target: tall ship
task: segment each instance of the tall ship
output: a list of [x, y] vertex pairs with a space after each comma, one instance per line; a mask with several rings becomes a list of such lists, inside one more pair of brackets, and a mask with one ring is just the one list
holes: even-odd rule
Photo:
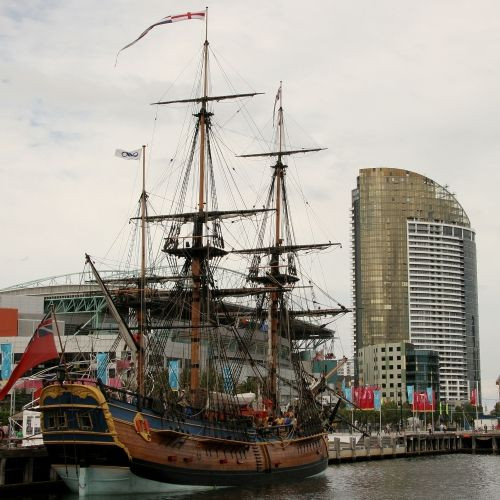
[[[299, 354], [307, 338], [322, 335], [330, 319], [347, 312], [342, 306], [322, 307], [316, 300], [304, 298], [315, 287], [309, 275], [303, 283], [301, 255], [329, 248], [334, 244], [296, 242], [286, 181], [288, 157], [321, 149], [293, 149], [286, 146], [281, 85], [275, 101], [275, 140], [270, 151], [240, 156], [244, 158], [261, 158], [271, 164], [271, 175], [261, 208], [219, 207], [216, 183], [222, 129], [215, 121], [214, 108], [217, 103], [251, 97], [257, 93], [212, 95], [209, 79], [210, 44], [204, 39], [198, 94], [191, 98], [154, 103], [160, 106], [181, 105], [194, 106], [192, 133], [181, 168], [170, 214], [149, 215], [145, 178], [145, 148], [142, 152], [143, 182], [139, 213], [135, 219], [140, 237], [140, 269], [128, 276], [115, 279], [102, 279], [93, 258], [86, 256], [86, 262], [118, 330], [114, 356], [123, 368], [119, 383], [110, 384], [97, 370], [84, 378], [62, 361], [55, 379], [45, 384], [40, 397], [43, 437], [52, 465], [70, 488], [79, 495], [237, 486], [270, 481], [300, 480], [323, 472], [328, 465], [328, 442], [316, 396]], [[162, 231], [160, 252], [152, 260], [148, 236], [154, 226]], [[245, 237], [237, 238], [239, 246], [227, 244], [224, 232], [240, 225], [245, 226]], [[180, 356], [169, 351], [172, 338], [181, 339], [188, 354], [180, 367]], [[242, 271], [234, 274], [232, 281], [222, 278], [225, 262], [240, 262]], [[266, 342], [262, 353], [256, 348], [257, 340]]]

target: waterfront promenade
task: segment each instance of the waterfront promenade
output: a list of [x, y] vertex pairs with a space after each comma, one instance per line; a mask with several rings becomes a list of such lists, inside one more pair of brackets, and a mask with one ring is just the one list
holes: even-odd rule
[[330, 435], [329, 452], [329, 460], [331, 464], [361, 460], [408, 457], [421, 455], [459, 453], [485, 453], [498, 454], [500, 449], [500, 431], [479, 432], [473, 431], [447, 432], [439, 432], [431, 433], [423, 432], [408, 432], [401, 434], [396, 433], [365, 437], [359, 439], [343, 435], [337, 438], [334, 433]]

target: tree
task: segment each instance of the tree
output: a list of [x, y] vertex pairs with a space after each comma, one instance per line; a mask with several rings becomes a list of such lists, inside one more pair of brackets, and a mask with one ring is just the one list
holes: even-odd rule
[[491, 410], [490, 415], [493, 416], [500, 417], [500, 400], [498, 403], [497, 401], [493, 409]]

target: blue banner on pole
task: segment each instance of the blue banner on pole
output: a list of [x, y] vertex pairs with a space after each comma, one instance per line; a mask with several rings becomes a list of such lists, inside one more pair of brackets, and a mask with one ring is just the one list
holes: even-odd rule
[[12, 343], [2, 343], [1, 346], [2, 361], [1, 368], [1, 380], [8, 380], [11, 374], [12, 368]]
[[407, 397], [409, 405], [414, 403], [414, 386], [410, 385], [408, 385], [407, 388]]
[[231, 374], [231, 370], [228, 366], [224, 366], [223, 369], [223, 374], [224, 392], [227, 393], [232, 394], [233, 392], [234, 386]]
[[381, 410], [382, 391], [380, 390], [376, 390], [373, 392], [374, 396], [374, 409], [377, 410]]
[[102, 383], [107, 384], [108, 382], [108, 363], [109, 357], [108, 353], [97, 353], [96, 357], [97, 365], [97, 376], [101, 381]]
[[179, 390], [179, 360], [175, 359], [176, 360], [169, 360], [168, 363], [168, 377], [170, 388], [174, 390]]
[[433, 406], [433, 392], [432, 387], [428, 387], [427, 390], [427, 394], [428, 404]]
[[345, 398], [350, 402], [352, 402], [352, 389], [350, 388], [345, 388], [344, 393], [345, 391]]

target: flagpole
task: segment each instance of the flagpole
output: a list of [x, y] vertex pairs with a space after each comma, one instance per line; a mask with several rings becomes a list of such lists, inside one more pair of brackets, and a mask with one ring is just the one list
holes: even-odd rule
[[146, 281], [145, 277], [146, 271], [146, 201], [147, 197], [145, 183], [146, 145], [142, 145], [142, 183], [141, 206], [141, 265], [140, 288], [140, 308], [138, 322], [138, 341], [139, 347], [137, 355], [137, 381], [139, 395], [143, 395], [144, 391], [144, 353], [145, 315], [145, 291]]
[[478, 410], [479, 396], [478, 385], [479, 381], [477, 379], [476, 382], [476, 396], [475, 400], [476, 406], [476, 422], [478, 419]]
[[54, 306], [52, 303], [51, 308], [51, 316], [55, 326], [60, 346], [61, 352], [61, 356], [60, 360], [61, 364], [65, 364], [64, 347], [62, 343], [62, 342], [58, 325], [57, 320], [55, 314]]
[[205, 41], [209, 40], [208, 39], [208, 6], [206, 6], [205, 13], [205, 29], [206, 27]]
[[432, 397], [431, 405], [431, 409], [432, 413], [431, 414], [432, 426], [433, 432], [434, 430], [434, 399], [433, 380], [433, 374], [431, 371], [431, 399]]
[[379, 433], [381, 437], [382, 435], [382, 420], [381, 403], [380, 401], [379, 414]]

